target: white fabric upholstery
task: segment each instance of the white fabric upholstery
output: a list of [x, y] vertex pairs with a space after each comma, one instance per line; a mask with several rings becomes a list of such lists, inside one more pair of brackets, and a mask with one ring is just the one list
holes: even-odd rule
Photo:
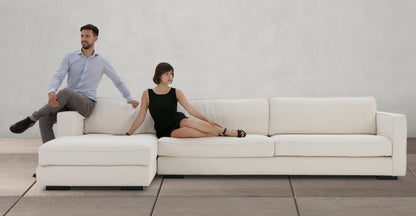
[[[121, 134], [125, 134], [130, 128], [133, 122], [137, 116], [140, 109], [140, 106], [134, 109], [131, 104], [127, 104], [125, 100], [109, 98], [98, 98], [94, 109], [92, 113], [85, 121], [85, 128], [84, 132], [88, 134], [91, 133]], [[142, 125], [134, 133], [155, 133], [153, 124], [154, 124], [149, 112], [148, 111], [146, 117]]]
[[76, 111], [67, 111], [65, 112], [59, 112], [57, 115], [57, 128], [56, 137], [69, 136], [78, 136], [83, 134], [84, 122], [84, 117]]
[[302, 157], [289, 157], [281, 156], [277, 157], [255, 158], [194, 158], [170, 157], [158, 156], [158, 174], [165, 175], [256, 175], [392, 175], [392, 161], [391, 157]]
[[392, 145], [390, 140], [384, 136], [370, 135], [314, 135], [301, 134], [297, 135], [276, 135], [272, 137], [275, 142], [275, 155], [278, 156], [345, 156], [352, 157], [375, 156], [391, 156], [392, 152]]
[[[268, 99], [264, 98], [260, 98], [258, 99], [217, 99], [195, 100], [189, 100], [190, 104], [198, 110], [204, 115], [225, 127], [233, 129], [244, 129], [249, 134], [255, 134], [268, 135], [269, 107]], [[181, 106], [177, 106], [179, 111], [184, 112], [187, 117], [191, 117]]]
[[274, 157], [274, 141], [269, 137], [261, 135], [248, 135], [244, 138], [224, 137], [189, 138], [178, 138], [164, 137], [159, 139], [158, 146], [158, 155], [176, 157]]
[[297, 133], [304, 134], [331, 134], [335, 133], [342, 134], [376, 134], [376, 124], [375, 120], [376, 110], [376, 102], [374, 97], [340, 97], [318, 98], [275, 97], [270, 99], [270, 120], [269, 135]]
[[39, 150], [39, 166], [54, 165], [73, 165], [81, 166], [90, 165], [112, 165], [149, 165], [157, 156], [157, 139], [155, 135], [151, 134], [141, 134], [129, 136], [116, 136], [108, 134], [89, 134], [91, 135], [75, 136], [67, 136], [52, 140], [41, 146]]
[[[146, 119], [133, 136], [114, 136], [110, 134], [124, 134], [130, 127], [139, 111], [123, 100], [106, 98], [99, 98], [95, 108], [90, 117], [84, 120], [77, 112], [58, 113], [57, 138], [43, 145], [39, 150], [39, 165], [37, 169], [37, 181], [39, 185], [60, 186], [145, 186], [149, 185], [157, 170], [159, 174], [182, 175], [389, 175], [402, 176], [406, 175], [406, 156], [407, 126], [406, 117], [400, 114], [377, 112], [374, 97], [298, 98], [287, 98], [277, 97], [272, 99], [190, 100], [191, 104], [202, 113], [225, 127], [233, 129], [244, 129], [248, 134], [246, 138], [219, 137], [178, 139], [174, 138], [156, 138], [151, 115], [147, 113]], [[182, 107], [178, 106], [179, 110], [191, 117]]]
[[154, 160], [147, 166], [39, 166], [36, 171], [37, 176], [36, 179], [36, 184], [44, 186], [149, 186], [156, 173], [156, 160]]
[[407, 159], [407, 120], [405, 115], [401, 114], [392, 113], [384, 112], [377, 112], [377, 134], [388, 138], [392, 141], [393, 151], [392, 157], [393, 161], [393, 175], [400, 176], [406, 175]]

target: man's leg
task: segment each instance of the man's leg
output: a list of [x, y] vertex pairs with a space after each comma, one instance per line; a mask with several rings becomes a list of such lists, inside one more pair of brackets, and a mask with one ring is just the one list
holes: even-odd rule
[[52, 107], [47, 104], [43, 107], [37, 111], [32, 114], [32, 115], [35, 120], [39, 120], [41, 117], [49, 115], [55, 113], [59, 112], [61, 109], [65, 107], [72, 111], [77, 111], [85, 117], [88, 117], [91, 113], [95, 105], [95, 103], [90, 99], [84, 96], [77, 93], [73, 90], [69, 88], [65, 88], [58, 92], [57, 97], [57, 101], [61, 104], [57, 107]]
[[[39, 120], [39, 127], [41, 135], [42, 141], [42, 143], [45, 143], [53, 139], [55, 139], [54, 131], [53, 130], [53, 126], [57, 121], [57, 112], [46, 116], [42, 116]], [[65, 111], [69, 110], [65, 107], [64, 107], [59, 110], [57, 111], [59, 112]]]
[[53, 139], [55, 139], [53, 128], [53, 124], [55, 124], [57, 120], [57, 113], [54, 113], [47, 116], [44, 116], [39, 119], [39, 127], [42, 139], [42, 142], [45, 143]]
[[[88, 97], [81, 95], [77, 93], [71, 89], [67, 89], [67, 90], [71, 96], [70, 96], [66, 102], [66, 109], [70, 111], [78, 111], [82, 116], [86, 118], [90, 116], [95, 106], [95, 102], [88, 98]], [[59, 97], [58, 95], [58, 99], [59, 101]]]
[[[91, 114], [95, 104], [92, 100], [88, 98], [77, 93], [71, 89], [66, 88], [58, 92], [57, 99], [60, 105], [59, 107], [52, 107], [47, 104], [43, 107], [37, 111], [33, 113], [31, 117], [37, 120], [44, 118], [41, 123], [40, 128], [43, 142], [48, 141], [54, 138], [52, 127], [56, 120], [56, 114], [61, 111], [68, 110], [77, 111], [86, 118]], [[34, 125], [28, 117], [22, 121], [18, 122], [10, 127], [10, 130], [15, 133], [16, 133], [17, 128], [20, 133]]]
[[55, 139], [53, 128], [53, 124], [57, 123], [57, 113], [63, 111], [78, 111], [82, 116], [87, 117], [91, 114], [95, 104], [92, 100], [88, 98], [77, 93], [71, 89], [66, 88], [60, 91], [59, 91], [57, 95], [57, 99], [60, 104], [60, 109], [53, 108], [48, 105], [48, 106], [53, 109], [49, 109], [44, 107], [37, 112], [34, 112], [32, 116], [36, 118], [40, 115], [47, 113], [51, 113], [46, 116], [42, 116], [39, 120], [39, 126], [42, 138], [43, 144], [50, 140]]

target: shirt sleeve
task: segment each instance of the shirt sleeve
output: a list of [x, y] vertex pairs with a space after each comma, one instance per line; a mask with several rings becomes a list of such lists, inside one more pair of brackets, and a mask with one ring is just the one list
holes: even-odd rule
[[105, 65], [105, 69], [104, 72], [113, 82], [123, 96], [127, 101], [130, 101], [134, 99], [131, 96], [130, 91], [129, 91], [124, 83], [116, 72], [112, 65], [111, 64], [108, 60], [104, 58]]
[[48, 93], [52, 92], [56, 93], [57, 89], [58, 89], [62, 82], [69, 70], [70, 65], [69, 62], [70, 54], [67, 54], [63, 59], [60, 64], [60, 66], [53, 77], [49, 87], [49, 89]]

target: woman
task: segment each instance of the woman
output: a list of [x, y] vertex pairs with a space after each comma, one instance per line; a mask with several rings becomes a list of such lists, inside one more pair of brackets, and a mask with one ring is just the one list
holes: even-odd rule
[[[148, 89], [143, 92], [141, 99], [141, 104], [139, 113], [126, 135], [132, 135], [140, 126], [144, 120], [148, 108], [155, 123], [154, 126], [158, 138], [163, 137], [172, 137], [179, 138], [194, 137], [192, 138], [201, 137], [224, 136], [243, 137], [247, 136], [244, 130], [228, 130], [203, 115], [197, 110], [191, 106], [181, 90], [169, 87], [173, 80], [174, 74], [174, 69], [169, 63], [161, 63], [157, 65], [153, 79], [154, 82], [157, 86], [152, 89]], [[189, 119], [182, 113], [177, 111], [177, 102], [179, 102], [185, 109], [188, 113], [197, 118], [198, 119]]]

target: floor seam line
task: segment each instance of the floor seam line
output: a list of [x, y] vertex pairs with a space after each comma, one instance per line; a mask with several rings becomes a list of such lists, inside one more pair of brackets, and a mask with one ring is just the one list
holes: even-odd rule
[[297, 213], [298, 216], [300, 216], [300, 214], [297, 202], [296, 195], [294, 191], [294, 190], [291, 178], [292, 177], [288, 176], [291, 188], [294, 201]]
[[244, 197], [251, 198], [288, 198], [293, 197], [293, 195], [291, 196], [255, 196], [247, 195], [249, 196], [243, 195], [239, 196], [235, 195], [211, 195], [207, 196], [203, 195], [163, 195], [166, 197], [206, 197], [210, 198], [210, 197], [227, 198], [227, 197], [236, 198]]
[[14, 207], [24, 196], [36, 183], [36, 179], [26, 190], [15, 202], [4, 214], [4, 216], [6, 216]]
[[416, 176], [416, 174], [413, 170], [412, 168], [408, 167], [407, 167], [414, 176]]
[[160, 196], [160, 192], [163, 184], [164, 182], [164, 177], [163, 177], [160, 185], [159, 188], [155, 201], [153, 205], [152, 210], [150, 214], [150, 216], [153, 216], [155, 207], [156, 207], [157, 202]]
[[300, 196], [300, 198], [394, 198], [416, 198], [416, 196]]

